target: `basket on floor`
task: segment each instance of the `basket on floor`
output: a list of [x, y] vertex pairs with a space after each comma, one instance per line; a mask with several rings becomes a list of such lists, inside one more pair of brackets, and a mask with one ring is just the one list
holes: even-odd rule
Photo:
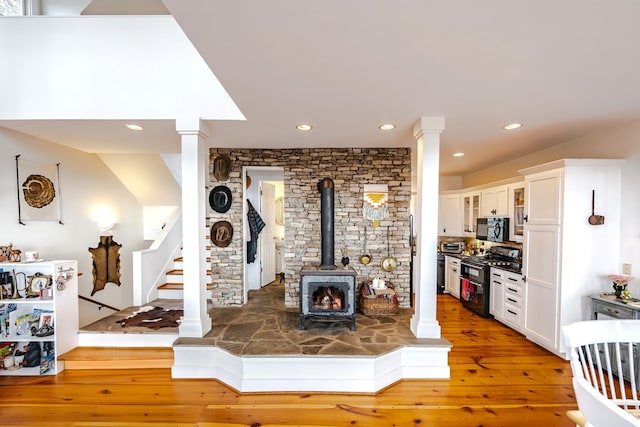
[[370, 282], [363, 282], [360, 291], [360, 311], [366, 315], [392, 315], [397, 314], [399, 310], [397, 297], [393, 288], [389, 284], [386, 290], [383, 291], [372, 289]]

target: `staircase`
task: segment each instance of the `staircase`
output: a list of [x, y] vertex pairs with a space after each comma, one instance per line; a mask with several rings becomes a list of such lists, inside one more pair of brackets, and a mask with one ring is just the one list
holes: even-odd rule
[[[184, 285], [183, 276], [183, 257], [181, 256], [174, 259], [174, 268], [166, 272], [166, 282], [158, 287], [158, 299], [183, 299], [183, 289]], [[206, 275], [207, 279], [206, 283], [207, 287], [207, 299], [211, 299], [211, 291], [214, 286], [211, 280], [211, 269], [207, 269]], [[209, 266], [211, 262], [210, 254], [211, 246], [206, 247], [207, 258], [206, 259]]]
[[[75, 359], [84, 358], [88, 348], [93, 348], [95, 356], [90, 357], [90, 361], [101, 360], [103, 354], [107, 355], [105, 348], [117, 348], [119, 352], [127, 348], [129, 353], [122, 353], [121, 360], [117, 358], [115, 364], [119, 366], [130, 366], [138, 360], [137, 354], [144, 353], [144, 349], [157, 348], [171, 348], [178, 335], [177, 331], [166, 331], [162, 330], [137, 333], [118, 331], [111, 331], [93, 330], [89, 328], [81, 328], [79, 335], [78, 349], [85, 349], [84, 353], [78, 353], [83, 356], [74, 355]], [[183, 300], [184, 281], [183, 276], [183, 257], [179, 256], [173, 260], [173, 268], [165, 273], [166, 282], [158, 287], [158, 300], [180, 300], [179, 306]], [[207, 269], [207, 300], [211, 299], [214, 286], [211, 280], [211, 270]], [[210, 253], [211, 247], [205, 247], [207, 263], [211, 263]], [[147, 363], [151, 366], [155, 366], [153, 361], [149, 361], [147, 356], [143, 356], [141, 364]], [[85, 366], [77, 360], [69, 360], [72, 365]], [[124, 355], [133, 352], [135, 356], [131, 357]], [[161, 364], [169, 362], [163, 361], [157, 363]], [[137, 353], [134, 348], [139, 348]], [[109, 359], [108, 355], [105, 359]]]

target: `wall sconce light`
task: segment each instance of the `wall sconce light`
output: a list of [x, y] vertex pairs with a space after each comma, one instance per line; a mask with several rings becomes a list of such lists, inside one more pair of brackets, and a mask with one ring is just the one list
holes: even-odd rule
[[98, 227], [103, 234], [112, 235], [111, 231], [115, 226], [117, 224], [113, 223], [109, 223], [103, 222], [105, 223], [97, 223]]

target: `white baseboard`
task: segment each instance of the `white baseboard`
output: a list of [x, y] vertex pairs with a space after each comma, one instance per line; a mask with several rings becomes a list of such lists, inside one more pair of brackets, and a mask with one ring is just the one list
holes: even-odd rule
[[451, 345], [444, 345], [403, 347], [388, 353], [375, 356], [236, 356], [216, 347], [192, 345], [182, 345], [174, 346], [174, 363], [172, 370], [172, 378], [206, 378], [217, 379], [242, 392], [291, 392], [304, 391], [327, 392], [351, 392], [374, 393], [402, 379], [450, 379], [450, 370], [448, 364], [448, 355]]

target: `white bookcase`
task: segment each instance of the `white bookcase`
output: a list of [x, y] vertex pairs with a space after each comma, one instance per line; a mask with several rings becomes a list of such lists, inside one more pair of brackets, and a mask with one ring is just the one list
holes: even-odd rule
[[[64, 370], [64, 363], [57, 358], [78, 345], [78, 281], [77, 260], [58, 260], [51, 261], [10, 263], [4, 262], [0, 263], [0, 268], [3, 273], [9, 272], [17, 289], [0, 299], [0, 356], [1, 364], [0, 375], [54, 375]], [[40, 346], [40, 362], [36, 364], [37, 352], [26, 355], [16, 356], [18, 352], [25, 352], [25, 346]], [[17, 366], [21, 358], [29, 358], [34, 366]], [[1, 355], [13, 346], [13, 358]], [[0, 284], [6, 292], [12, 287]], [[46, 326], [52, 327], [48, 335]]]

